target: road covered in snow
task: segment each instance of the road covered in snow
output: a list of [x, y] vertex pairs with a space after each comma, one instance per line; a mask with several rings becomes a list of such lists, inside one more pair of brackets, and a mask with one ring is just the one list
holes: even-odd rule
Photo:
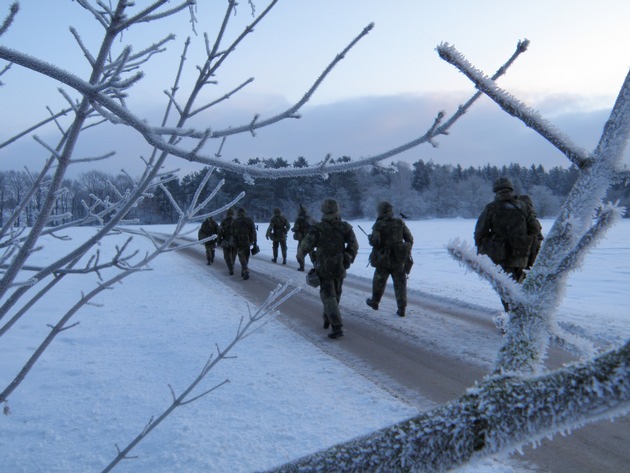
[[[491, 372], [503, 335], [491, 320], [501, 312], [485, 307], [466, 303], [454, 298], [436, 296], [417, 290], [409, 290], [407, 316], [403, 318], [396, 316], [396, 305], [390, 284], [377, 312], [364, 303], [371, 293], [371, 279], [350, 274], [344, 284], [341, 306], [345, 335], [341, 340], [330, 340], [322, 326], [322, 308], [318, 290], [305, 285], [303, 272], [298, 272], [296, 263], [290, 259], [287, 265], [273, 264], [265, 253], [252, 257], [250, 281], [243, 281], [238, 275], [238, 261], [234, 277], [228, 275], [219, 250], [216, 263], [207, 269], [232, 289], [255, 304], [261, 303], [275, 286], [288, 281], [303, 288], [300, 292], [282, 305], [278, 320], [321, 350], [401, 400], [423, 411], [456, 398]], [[622, 471], [630, 462], [627, 446], [630, 435], [630, 421], [627, 416], [614, 422], [603, 421], [579, 430], [566, 437], [558, 436], [534, 449], [526, 448], [522, 454], [513, 454], [511, 460], [526, 470], [580, 473]], [[571, 360], [570, 355], [553, 348], [548, 362], [550, 366], [558, 366]], [[200, 254], [193, 251], [186, 254], [202, 265]]]

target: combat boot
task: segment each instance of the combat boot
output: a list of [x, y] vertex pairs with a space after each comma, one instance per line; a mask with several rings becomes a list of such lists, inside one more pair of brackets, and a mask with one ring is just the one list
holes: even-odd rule
[[286, 265], [286, 258], [283, 258], [282, 264], [285, 265]]
[[397, 315], [401, 317], [405, 317], [405, 307], [399, 307], [397, 311]]
[[342, 326], [333, 326], [333, 327], [332, 331], [328, 334], [328, 337], [332, 339], [336, 339], [340, 338], [344, 336], [344, 333], [341, 327]]
[[302, 265], [300, 266], [299, 266], [297, 270], [303, 272], [305, 271], [304, 266]]
[[375, 310], [378, 310], [379, 306], [379, 303], [371, 298], [367, 298], [369, 299], [366, 299], [366, 304], [370, 307]]

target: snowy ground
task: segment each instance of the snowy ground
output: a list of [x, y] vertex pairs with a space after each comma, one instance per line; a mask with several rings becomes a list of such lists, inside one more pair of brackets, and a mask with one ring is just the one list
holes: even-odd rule
[[[73, 320], [81, 324], [61, 334], [8, 402], [11, 414], [0, 418], [0, 472], [100, 472], [116, 454], [116, 444], [122, 448], [171, 402], [170, 388], [179, 393], [197, 374], [210, 355], [230, 341], [249, 306], [246, 301], [221, 283], [224, 272], [208, 274], [200, 253], [200, 265], [192, 265], [189, 260], [171, 252], [156, 260], [152, 271], [134, 276], [96, 300], [103, 305], [85, 307]], [[133, 451], [138, 458], [125, 461], [115, 471], [142, 472], [249, 472], [261, 470], [415, 415], [416, 409], [403, 403], [305, 341], [275, 321], [238, 345], [234, 353], [238, 358], [221, 363], [200, 388], [199, 393], [228, 378], [230, 382], [197, 402], [180, 408]], [[559, 322], [604, 346], [630, 338], [630, 324], [627, 315], [630, 250], [627, 239], [630, 221], [623, 220], [587, 259], [582, 271], [574, 275], [558, 315]], [[408, 222], [415, 238], [413, 268], [409, 288], [435, 296], [488, 308], [488, 313], [500, 311], [498, 298], [485, 282], [466, 272], [445, 253], [444, 245], [454, 237], [472, 241], [473, 220], [456, 219]], [[83, 283], [75, 278], [56, 291], [55, 298], [39, 304], [10, 332], [0, 340], [0, 380], [3, 388], [62, 311], [79, 298]], [[369, 232], [372, 222], [353, 222], [362, 249], [350, 273], [371, 278], [372, 270], [366, 266], [369, 247], [357, 224]], [[482, 466], [470, 467], [465, 471], [505, 473], [519, 470], [513, 462], [488, 460]], [[251, 262], [254, 271], [264, 271], [271, 251], [270, 243], [264, 240], [265, 223], [259, 226], [261, 253]], [[410, 308], [410, 316], [395, 322], [408, 324], [410, 330], [430, 323]], [[481, 353], [490, 350], [483, 341], [468, 337], [464, 350]], [[63, 241], [51, 239], [46, 249], [61, 248]], [[290, 263], [294, 263], [295, 241], [289, 239]], [[71, 232], [77, 239], [91, 230], [78, 228]], [[445, 340], [439, 349], [456, 348], [456, 342]], [[291, 279], [296, 275], [294, 268], [274, 266], [274, 272], [291, 269]], [[144, 249], [148, 244], [144, 239], [134, 238], [135, 245]], [[543, 220], [543, 226], [548, 229], [553, 221]]]

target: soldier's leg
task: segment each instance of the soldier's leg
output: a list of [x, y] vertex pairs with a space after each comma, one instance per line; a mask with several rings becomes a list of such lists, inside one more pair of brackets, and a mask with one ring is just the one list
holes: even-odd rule
[[283, 260], [282, 264], [286, 264], [287, 252], [287, 247], [286, 238], [280, 241], [281, 252]]
[[215, 253], [216, 243], [214, 242], [212, 242], [210, 246], [210, 251], [211, 263], [213, 263], [215, 258]]
[[324, 309], [324, 313], [332, 326], [331, 334], [341, 332], [343, 323], [341, 317], [339, 309], [335, 280], [329, 279], [322, 279], [320, 282], [320, 297], [322, 301]]
[[230, 275], [233, 275], [233, 272], [234, 266], [232, 254], [233, 252], [231, 247], [224, 247], [223, 250], [224, 259], [228, 269]]
[[238, 247], [238, 254], [239, 262], [241, 266], [241, 275], [245, 280], [249, 279], [249, 274], [248, 263], [250, 251], [249, 252], [249, 247]]
[[385, 290], [388, 277], [389, 277], [389, 273], [381, 269], [376, 268], [374, 274], [373, 278], [372, 291], [372, 297], [366, 300], [366, 304], [375, 310], [378, 310], [379, 304]]
[[207, 262], [208, 265], [212, 264], [213, 261], [212, 256], [212, 248], [210, 244], [208, 243], [206, 243], [205, 245], [204, 243]]
[[278, 248], [279, 242], [275, 240], [273, 240], [272, 247], [273, 252], [273, 256], [272, 260], [274, 263], [277, 262], [278, 252]]
[[402, 267], [392, 272], [391, 274], [393, 282], [395, 294], [397, 305], [397, 315], [404, 317], [407, 304], [407, 279], [404, 267]]
[[305, 260], [304, 257], [300, 257], [300, 255], [298, 254], [296, 254], [296, 259], [298, 263], [299, 267], [298, 266], [298, 271], [304, 271]]

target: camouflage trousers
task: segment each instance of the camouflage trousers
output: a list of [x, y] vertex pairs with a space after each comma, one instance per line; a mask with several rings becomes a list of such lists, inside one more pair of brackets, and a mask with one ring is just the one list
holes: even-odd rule
[[287, 246], [286, 237], [285, 239], [277, 240], [273, 240], [272, 245], [273, 256], [273, 260], [276, 261], [278, 256], [278, 248], [280, 247], [283, 260], [286, 261], [287, 255]]
[[[300, 269], [304, 270], [305, 264], [305, 258], [306, 257], [300, 256], [299, 250], [296, 255], [296, 259], [298, 263]], [[314, 251], [310, 251], [308, 255], [312, 265], [313, 264], [315, 260], [315, 255]], [[298, 249], [301, 242], [301, 241], [302, 240], [298, 241]]]
[[329, 321], [333, 328], [342, 327], [343, 324], [339, 308], [339, 304], [342, 292], [343, 278], [335, 279], [326, 279], [320, 278], [320, 295], [323, 305], [324, 313], [323, 315], [324, 321]]
[[251, 252], [249, 245], [245, 247], [240, 246], [236, 248], [236, 251], [241, 268], [241, 275], [245, 275], [245, 274], [249, 273], [248, 264]]
[[234, 271], [234, 267], [236, 259], [237, 252], [235, 247], [223, 247], [223, 254], [225, 262], [228, 268], [229, 274], [232, 275]]
[[392, 277], [394, 288], [396, 301], [398, 309], [404, 309], [407, 305], [407, 277], [403, 265], [394, 269], [390, 269], [376, 268], [374, 274], [372, 288], [372, 300], [379, 303], [384, 293], [389, 276]]
[[[518, 283], [522, 283], [525, 278], [524, 268], [520, 267], [508, 267], [501, 265], [503, 271], [507, 273], [513, 279]], [[509, 312], [510, 310], [509, 303], [503, 299], [500, 300], [502, 304], [505, 312]]]
[[215, 251], [216, 243], [214, 242], [208, 242], [204, 244], [207, 261], [208, 263], [212, 264], [214, 261], [215, 255]]

